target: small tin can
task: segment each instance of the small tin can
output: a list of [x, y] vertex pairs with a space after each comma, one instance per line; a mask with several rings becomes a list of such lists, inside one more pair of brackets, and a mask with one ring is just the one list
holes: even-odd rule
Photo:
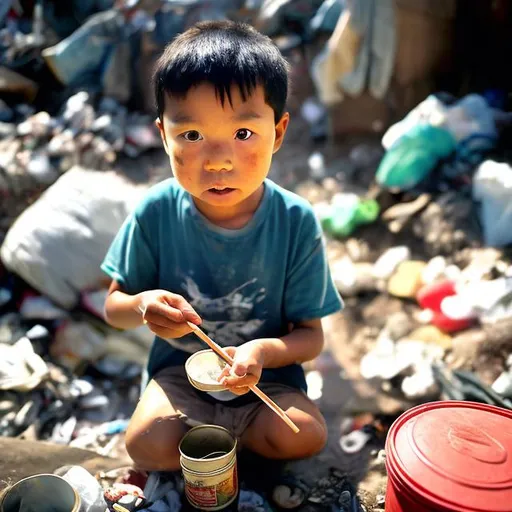
[[220, 426], [208, 425], [202, 425], [193, 428], [185, 435], [180, 444], [180, 461], [185, 483], [185, 492], [187, 499], [192, 506], [200, 510], [213, 511], [221, 510], [232, 504], [238, 498], [238, 482], [236, 452], [237, 444], [236, 438], [227, 430]]
[[40, 474], [25, 478], [19, 481], [7, 490], [0, 499], [0, 512], [17, 512], [20, 510], [36, 509], [40, 512], [79, 512], [81, 507], [81, 500], [77, 491], [65, 480], [59, 476], [51, 474]]

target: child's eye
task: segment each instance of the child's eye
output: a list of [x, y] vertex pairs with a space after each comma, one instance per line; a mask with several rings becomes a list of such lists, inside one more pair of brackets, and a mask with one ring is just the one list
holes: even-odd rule
[[191, 131], [186, 132], [181, 135], [186, 141], [191, 142], [197, 142], [203, 139], [203, 138], [199, 132], [195, 130], [191, 130]]
[[246, 140], [250, 138], [253, 134], [254, 133], [247, 129], [239, 129], [236, 134], [236, 138], [239, 140]]

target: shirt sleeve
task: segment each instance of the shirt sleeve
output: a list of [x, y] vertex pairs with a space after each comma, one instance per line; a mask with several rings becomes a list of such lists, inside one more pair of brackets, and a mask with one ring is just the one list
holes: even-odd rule
[[295, 241], [295, 249], [289, 269], [285, 287], [285, 314], [288, 322], [296, 322], [321, 318], [342, 310], [344, 306], [343, 302], [333, 282], [326, 255], [325, 242], [321, 227], [312, 211], [307, 213], [303, 221]]
[[113, 241], [101, 266], [102, 270], [111, 278], [120, 284], [124, 291], [130, 294], [135, 294], [150, 289], [157, 288], [158, 269], [156, 252], [152, 247], [150, 238], [143, 228], [137, 214], [133, 213], [127, 218]]

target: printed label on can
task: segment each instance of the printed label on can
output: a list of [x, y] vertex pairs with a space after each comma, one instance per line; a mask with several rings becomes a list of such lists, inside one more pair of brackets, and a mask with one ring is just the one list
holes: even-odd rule
[[199, 508], [206, 507], [217, 507], [217, 495], [215, 486], [202, 487], [198, 486], [193, 486], [189, 484], [186, 487], [186, 494], [189, 501]]
[[191, 504], [197, 508], [206, 509], [218, 510], [230, 504], [236, 498], [238, 491], [238, 487], [237, 468], [235, 463], [227, 478], [218, 482], [213, 482], [204, 475], [202, 479], [195, 480], [189, 477], [185, 479], [185, 490], [187, 498]]

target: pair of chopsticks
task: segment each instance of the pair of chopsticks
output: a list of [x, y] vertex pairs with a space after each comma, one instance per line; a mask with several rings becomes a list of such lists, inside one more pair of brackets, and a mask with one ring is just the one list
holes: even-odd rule
[[[248, 388], [254, 393], [276, 414], [289, 426], [294, 433], [298, 433], [300, 431], [296, 424], [293, 422], [283, 409], [276, 404], [272, 399], [257, 387], [257, 385], [253, 385]], [[226, 351], [215, 342], [196, 325], [190, 322], [187, 322], [188, 325], [196, 335], [199, 338], [203, 341], [222, 359], [231, 366], [233, 366], [234, 362], [232, 358], [228, 355]]]

